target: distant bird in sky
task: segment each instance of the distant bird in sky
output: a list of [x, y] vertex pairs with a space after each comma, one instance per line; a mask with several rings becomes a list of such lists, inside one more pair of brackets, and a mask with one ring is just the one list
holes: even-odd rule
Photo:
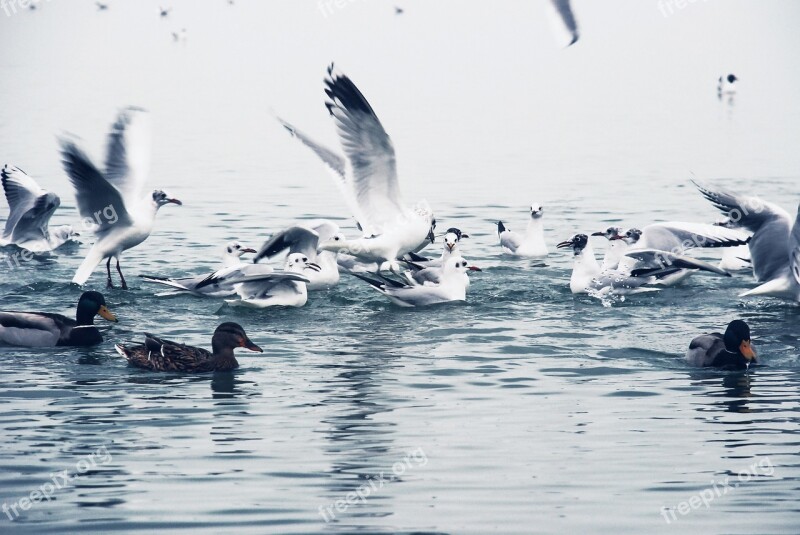
[[96, 2], [96, 5], [99, 11], [106, 10], [109, 8], [108, 4], [99, 2]]
[[395, 6], [395, 13], [396, 15], [400, 15], [404, 13], [404, 9], [398, 6]]
[[45, 252], [54, 250], [78, 234], [68, 225], [49, 229], [49, 221], [61, 202], [59, 196], [43, 189], [30, 177], [17, 167], [6, 165], [0, 173], [0, 178], [10, 210], [4, 231], [0, 242], [0, 246], [13, 244], [33, 252]]
[[[559, 41], [566, 43], [565, 48], [570, 46], [577, 42], [580, 36], [577, 21], [571, 6], [570, 0], [549, 0], [553, 9], [550, 11], [552, 24]], [[566, 35], [566, 38], [562, 37]]]
[[91, 221], [95, 228], [96, 241], [77, 271], [72, 282], [83, 286], [95, 268], [102, 260], [107, 259], [107, 287], [113, 287], [110, 268], [111, 259], [116, 257], [116, 266], [123, 290], [128, 288], [120, 267], [120, 257], [124, 251], [136, 246], [148, 238], [152, 230], [156, 213], [162, 205], [182, 203], [164, 191], [156, 190], [143, 194], [143, 187], [149, 173], [151, 148], [150, 141], [149, 114], [140, 108], [128, 107], [121, 111], [109, 134], [105, 167], [105, 172], [100, 171], [71, 139], [64, 138], [60, 139], [63, 166], [75, 189], [78, 209], [82, 217]]
[[187, 31], [184, 27], [180, 31], [176, 32], [172, 32], [173, 41], [176, 42], [185, 42], [187, 38]]
[[168, 17], [172, 9], [171, 7], [163, 8], [165, 7], [159, 7], [158, 10], [159, 14], [161, 18], [165, 18]]
[[718, 95], [720, 96], [734, 94], [736, 91], [736, 83], [738, 79], [735, 74], [727, 74], [719, 77], [717, 87]]

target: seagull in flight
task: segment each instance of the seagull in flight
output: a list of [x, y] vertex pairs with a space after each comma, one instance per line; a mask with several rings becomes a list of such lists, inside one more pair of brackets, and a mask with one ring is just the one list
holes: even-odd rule
[[52, 251], [78, 235], [69, 224], [49, 229], [49, 222], [54, 212], [61, 205], [59, 196], [43, 189], [20, 168], [6, 165], [0, 173], [0, 178], [10, 210], [3, 234], [0, 240], [0, 246], [14, 245], [30, 251], [40, 253]]
[[430, 241], [435, 222], [430, 206], [424, 200], [409, 208], [403, 201], [397, 174], [395, 152], [392, 142], [371, 106], [350, 78], [338, 71], [331, 64], [325, 80], [327, 100], [325, 104], [336, 126], [344, 156], [319, 144], [282, 119], [277, 118], [290, 133], [320, 157], [330, 171], [362, 233], [362, 237], [341, 241], [328, 240], [319, 244], [319, 249], [349, 254], [367, 263], [395, 262], [398, 257], [419, 250]]
[[71, 138], [60, 138], [63, 166], [75, 189], [78, 209], [84, 220], [93, 222], [96, 241], [73, 277], [72, 283], [83, 285], [100, 262], [107, 259], [107, 287], [113, 288], [110, 265], [112, 257], [116, 259], [116, 268], [120, 278], [122, 289], [128, 288], [120, 266], [120, 257], [123, 252], [142, 243], [151, 233], [157, 211], [166, 204], [182, 205], [180, 201], [161, 189], [142, 193], [149, 171], [151, 146], [150, 141], [149, 114], [140, 108], [129, 107], [120, 111], [108, 137], [105, 172], [100, 171]]
[[570, 0], [550, 0], [551, 8], [551, 13], [555, 13], [551, 17], [554, 30], [560, 41], [562, 40], [562, 35], [567, 36], [564, 40], [566, 48], [576, 43], [579, 39], [580, 35], [576, 18], [572, 9]]
[[765, 295], [776, 297], [800, 303], [800, 205], [794, 219], [786, 210], [775, 204], [754, 196], [743, 195], [697, 182], [693, 182], [701, 194], [732, 221], [736, 221], [738, 225], [753, 233], [749, 242], [750, 256], [755, 280], [761, 284], [755, 288], [741, 294], [740, 297]]

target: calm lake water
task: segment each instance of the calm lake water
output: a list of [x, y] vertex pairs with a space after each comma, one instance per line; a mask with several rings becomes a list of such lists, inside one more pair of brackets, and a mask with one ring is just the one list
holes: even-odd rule
[[[103, 291], [120, 320], [97, 348], [35, 350], [0, 347], [0, 502], [21, 512], [0, 515], [0, 533], [171, 531], [218, 533], [796, 533], [800, 524], [800, 349], [800, 306], [771, 299], [742, 300], [735, 295], [754, 285], [746, 273], [730, 279], [697, 275], [679, 287], [605, 306], [593, 298], [569, 294], [570, 255], [552, 247], [575, 233], [668, 220], [714, 221], [719, 215], [688, 183], [692, 175], [777, 202], [793, 213], [800, 199], [800, 120], [797, 27], [800, 8], [795, 2], [697, 1], [664, 17], [656, 2], [574, 2], [584, 34], [568, 51], [556, 48], [540, 2], [399, 1], [406, 13], [396, 17], [391, 3], [353, 1], [328, 11], [314, 1], [175, 1], [168, 19], [159, 20], [155, 2], [114, 2], [102, 13], [92, 3], [54, 0], [9, 16], [0, 9], [0, 122], [1, 162], [18, 165], [63, 199], [53, 224], [78, 222], [71, 187], [59, 164], [55, 134], [74, 131], [100, 161], [105, 134], [118, 108], [133, 103], [152, 111], [154, 141], [151, 186], [169, 189], [185, 206], [163, 208], [151, 238], [122, 258], [132, 291]], [[257, 248], [270, 233], [303, 219], [330, 217], [354, 234], [346, 209], [322, 166], [272, 119], [274, 111], [332, 147], [338, 143], [323, 104], [322, 77], [332, 59], [360, 86], [394, 140], [405, 200], [428, 199], [442, 228], [457, 226], [472, 236], [463, 243], [464, 254], [484, 271], [473, 276], [467, 303], [414, 310], [399, 309], [352, 277], [298, 309], [245, 310], [191, 297], [159, 298], [136, 275], [184, 276], [214, 270], [224, 243], [234, 238]], [[242, 353], [235, 373], [195, 376], [152, 373], [131, 368], [112, 350], [115, 342], [141, 339], [144, 330], [207, 348], [214, 328], [223, 321], [239, 321], [265, 354]], [[1, 308], [72, 312], [81, 290], [68, 283], [92, 240], [83, 235], [84, 244], [61, 251], [55, 263], [29, 262], [0, 272]], [[681, 359], [692, 336], [722, 328], [737, 316], [749, 322], [764, 365], [747, 374], [688, 368]], [[532, 201], [543, 203], [551, 254], [544, 265], [502, 257], [496, 242], [496, 220], [521, 230]], [[730, 70], [742, 79], [735, 102], [718, 102], [715, 78]], [[50, 498], [22, 511], [20, 500], [55, 482]], [[99, 268], [87, 286], [103, 290], [104, 276]], [[186, 42], [174, 43], [170, 33], [186, 27]]]

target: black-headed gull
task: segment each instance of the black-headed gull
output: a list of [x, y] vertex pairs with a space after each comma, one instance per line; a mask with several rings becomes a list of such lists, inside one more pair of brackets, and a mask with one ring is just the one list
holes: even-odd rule
[[538, 203], [532, 203], [530, 207], [530, 216], [525, 233], [517, 233], [510, 230], [502, 221], [498, 221], [497, 225], [497, 229], [499, 241], [502, 248], [505, 253], [521, 257], [540, 258], [547, 256], [548, 249], [544, 239], [543, 222], [543, 207]]
[[253, 262], [257, 262], [263, 258], [271, 258], [288, 249], [288, 254], [301, 253], [321, 268], [317, 271], [311, 270], [304, 273], [310, 282], [306, 285], [309, 291], [326, 289], [338, 284], [340, 278], [337, 260], [337, 253], [318, 249], [320, 242], [335, 241], [343, 242], [346, 238], [339, 231], [338, 225], [328, 220], [317, 220], [285, 229], [277, 233], [264, 243], [255, 256]]
[[620, 261], [628, 247], [628, 243], [623, 240], [624, 236], [622, 227], [607, 227], [606, 231], [593, 232], [590, 236], [601, 236], [606, 238], [608, 242], [603, 259], [600, 267], [601, 271], [605, 271], [617, 269]]
[[237, 285], [236, 292], [239, 298], [225, 300], [229, 304], [239, 306], [246, 306], [258, 308], [263, 308], [275, 306], [300, 307], [307, 303], [307, 284], [309, 280], [306, 275], [311, 272], [320, 270], [320, 266], [312, 262], [309, 258], [301, 253], [292, 253], [287, 256], [283, 272], [274, 272], [270, 276], [260, 277], [258, 281], [244, 283]]
[[150, 132], [147, 112], [139, 108], [129, 107], [120, 112], [109, 135], [105, 167], [105, 173], [101, 172], [71, 139], [65, 138], [60, 139], [63, 165], [75, 189], [77, 205], [81, 216], [95, 227], [96, 241], [74, 276], [72, 283], [83, 285], [100, 262], [107, 258], [107, 286], [113, 288], [110, 265], [112, 257], [116, 259], [116, 265], [123, 289], [128, 289], [120, 267], [120, 257], [123, 252], [145, 241], [151, 232], [156, 214], [160, 207], [170, 203], [180, 205], [181, 202], [162, 190], [143, 193], [143, 187], [149, 171], [150, 155]]
[[5, 165], [0, 174], [0, 178], [9, 207], [9, 214], [1, 240], [0, 246], [15, 245], [33, 252], [46, 252], [54, 250], [78, 235], [70, 225], [49, 228], [49, 222], [54, 212], [60, 205], [60, 198], [55, 194], [42, 189], [34, 180], [18, 167]]
[[725, 214], [728, 218], [753, 234], [749, 242], [750, 256], [755, 280], [761, 284], [755, 288], [741, 294], [740, 296], [772, 296], [800, 303], [800, 205], [797, 214], [794, 218], [785, 210], [779, 206], [756, 197], [739, 194], [694, 182], [702, 195]]
[[405, 205], [400, 190], [396, 169], [395, 151], [392, 142], [372, 108], [355, 84], [331, 65], [325, 80], [327, 99], [325, 104], [334, 121], [345, 157], [320, 145], [285, 121], [278, 119], [288, 131], [320, 157], [332, 173], [350, 210], [363, 234], [361, 238], [342, 241], [329, 240], [319, 244], [320, 249], [350, 254], [367, 263], [393, 262], [403, 254], [419, 250], [428, 243], [434, 224], [433, 214], [427, 202], [421, 201], [412, 207]]
[[[409, 283], [414, 284], [439, 283], [442, 277], [444, 266], [450, 258], [462, 256], [459, 244], [461, 239], [470, 237], [456, 228], [450, 228], [443, 237], [443, 250], [442, 255], [438, 258], [429, 260], [422, 258], [417, 258], [413, 254], [414, 260], [403, 260], [403, 262], [408, 269], [403, 273]], [[482, 271], [474, 266], [470, 266], [469, 271]]]
[[237, 285], [246, 282], [258, 281], [260, 277], [272, 274], [275, 269], [266, 265], [245, 264], [241, 262], [241, 256], [247, 253], [256, 253], [254, 249], [245, 246], [235, 241], [226, 245], [221, 268], [212, 273], [190, 277], [176, 278], [166, 278], [142, 275], [143, 281], [171, 287], [171, 291], [159, 294], [159, 296], [187, 293], [198, 296], [215, 297], [229, 297], [236, 294]]
[[386, 296], [395, 304], [405, 307], [417, 307], [456, 301], [465, 301], [467, 288], [469, 283], [467, 273], [470, 268], [468, 262], [462, 257], [450, 257], [443, 267], [442, 276], [439, 283], [435, 284], [413, 285], [406, 284], [384, 277], [377, 278], [364, 274], [352, 273], [352, 275], [370, 284], [372, 288]]
[[719, 77], [717, 87], [718, 96], [721, 98], [724, 96], [731, 96], [735, 95], [737, 89], [736, 87], [736, 83], [738, 79], [735, 74], [728, 74]]

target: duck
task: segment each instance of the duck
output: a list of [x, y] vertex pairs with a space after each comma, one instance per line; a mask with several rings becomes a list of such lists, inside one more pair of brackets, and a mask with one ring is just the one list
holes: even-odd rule
[[32, 347], [79, 346], [91, 346], [104, 342], [100, 332], [94, 325], [94, 317], [98, 315], [111, 322], [118, 322], [116, 316], [107, 308], [104, 296], [97, 291], [85, 291], [78, 301], [75, 320], [59, 314], [39, 312], [0, 311], [0, 343], [17, 346]]
[[697, 367], [712, 367], [724, 369], [741, 370], [747, 369], [750, 365], [757, 362], [756, 352], [752, 345], [749, 326], [743, 320], [733, 320], [728, 325], [724, 335], [716, 332], [695, 337], [691, 342], [685, 357], [689, 365]]
[[224, 322], [217, 327], [212, 338], [212, 352], [196, 347], [186, 345], [166, 340], [145, 332], [145, 343], [126, 347], [120, 343], [115, 345], [116, 351], [128, 360], [129, 365], [154, 371], [176, 371], [194, 373], [217, 371], [229, 371], [240, 367], [233, 351], [238, 347], [243, 347], [255, 352], [264, 352], [261, 348], [252, 342], [241, 325], [233, 322]]

